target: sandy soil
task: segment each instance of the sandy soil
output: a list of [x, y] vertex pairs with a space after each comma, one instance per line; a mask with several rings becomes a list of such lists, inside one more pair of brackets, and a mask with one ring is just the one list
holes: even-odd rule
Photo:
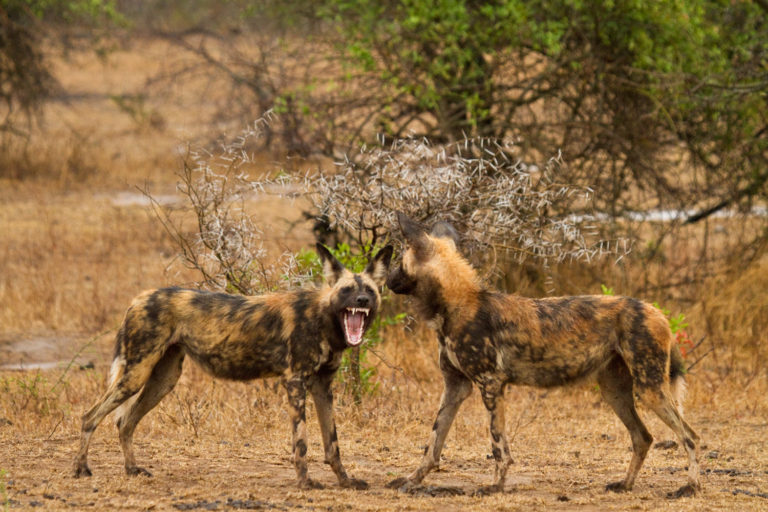
[[[289, 424], [282, 391], [260, 383], [227, 383], [210, 379], [189, 362], [179, 385], [141, 424], [136, 435], [137, 460], [155, 475], [151, 478], [125, 476], [116, 432], [109, 418], [97, 431], [90, 451], [91, 478], [75, 479], [72, 475], [72, 459], [78, 443], [78, 416], [100, 391], [106, 367], [97, 366], [96, 370], [70, 370], [58, 405], [30, 420], [26, 415], [0, 418], [0, 486], [0, 505], [12, 510], [35, 508], [77, 510], [229, 510], [233, 509], [380, 510], [765, 510], [768, 506], [768, 453], [764, 442], [765, 418], [695, 406], [687, 416], [702, 436], [701, 463], [703, 491], [701, 497], [670, 500], [665, 496], [684, 482], [686, 458], [681, 448], [652, 448], [633, 492], [620, 494], [604, 492], [604, 485], [623, 476], [631, 454], [627, 432], [591, 387], [548, 391], [514, 388], [507, 392], [508, 427], [514, 459], [504, 493], [487, 497], [472, 497], [473, 490], [491, 481], [493, 471], [485, 410], [475, 392], [461, 410], [447, 441], [440, 470], [428, 476], [416, 496], [384, 488], [388, 480], [407, 474], [418, 463], [439, 399], [439, 381], [417, 383], [391, 377], [384, 378], [380, 390], [358, 409], [338, 395], [336, 411], [343, 460], [349, 473], [370, 483], [369, 491], [340, 490], [329, 467], [323, 464], [320, 437], [313, 410], [309, 410], [309, 473], [327, 487], [323, 490], [297, 490], [291, 461]], [[43, 378], [50, 386], [61, 374], [61, 369], [34, 373], [0, 372], [0, 382], [15, 405], [23, 394], [13, 390], [13, 379]], [[668, 440], [672, 434], [654, 417], [644, 415], [656, 440]], [[457, 488], [463, 495], [441, 493], [441, 486]]]

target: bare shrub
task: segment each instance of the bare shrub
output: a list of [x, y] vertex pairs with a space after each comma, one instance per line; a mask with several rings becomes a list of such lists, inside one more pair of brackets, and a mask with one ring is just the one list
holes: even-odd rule
[[520, 261], [531, 258], [546, 266], [551, 262], [574, 261], [590, 261], [606, 253], [624, 256], [631, 247], [624, 238], [611, 242], [598, 239], [593, 216], [586, 215], [593, 195], [590, 189], [569, 184], [563, 178], [564, 163], [559, 154], [540, 166], [526, 163], [518, 156], [519, 148], [514, 142], [484, 138], [471, 138], [457, 143], [433, 145], [426, 139], [398, 139], [388, 145], [362, 150], [360, 154], [340, 162], [338, 172], [331, 175], [319, 174], [305, 178], [305, 189], [317, 213], [334, 227], [361, 243], [366, 239], [376, 241], [396, 229], [395, 211], [402, 211], [427, 223], [447, 221], [457, 228], [465, 251], [479, 262], [484, 254], [511, 253]]
[[[285, 179], [251, 180], [246, 170], [253, 162], [253, 155], [247, 151], [248, 142], [263, 136], [269, 117], [260, 119], [244, 130], [233, 140], [222, 145], [217, 153], [200, 148], [189, 149], [180, 171], [178, 189], [187, 202], [186, 208], [178, 209], [161, 205], [148, 191], [144, 191], [151, 201], [158, 218], [179, 249], [182, 262], [199, 273], [201, 279], [197, 284], [201, 287], [248, 295], [276, 289], [288, 285], [293, 286], [311, 278], [311, 268], [302, 267], [293, 254], [287, 252], [272, 261], [264, 247], [262, 229], [248, 213], [246, 207], [249, 199], [271, 187], [284, 185]], [[196, 224], [193, 233], [185, 230], [181, 215], [187, 209], [193, 213]]]
[[423, 139], [394, 140], [391, 144], [364, 149], [338, 163], [338, 170], [252, 179], [246, 172], [253, 159], [246, 149], [264, 135], [272, 114], [255, 122], [217, 152], [191, 149], [183, 164], [179, 187], [196, 219], [196, 233], [185, 233], [171, 217], [172, 212], [157, 205], [158, 215], [180, 249], [183, 262], [200, 273], [204, 286], [246, 294], [295, 284], [310, 278], [308, 268], [287, 252], [270, 264], [261, 242], [262, 234], [257, 221], [248, 215], [246, 205], [258, 192], [290, 197], [304, 196], [310, 206], [307, 216], [324, 225], [336, 238], [323, 237], [329, 245], [343, 240], [364, 253], [371, 252], [397, 230], [395, 211], [402, 211], [425, 222], [449, 221], [463, 234], [461, 242], [466, 252], [478, 262], [489, 261], [484, 256], [501, 252], [514, 255], [518, 260], [533, 259], [546, 267], [550, 262], [590, 261], [609, 252], [621, 259], [631, 248], [625, 239], [610, 241], [597, 239], [597, 231], [588, 212], [592, 190], [570, 185], [560, 177], [564, 164], [558, 154], [540, 166], [527, 164], [517, 155], [519, 148], [514, 142], [480, 138], [444, 145], [434, 145]]

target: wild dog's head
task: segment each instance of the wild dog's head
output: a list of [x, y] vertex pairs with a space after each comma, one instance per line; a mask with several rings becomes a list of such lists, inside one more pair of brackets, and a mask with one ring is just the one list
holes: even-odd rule
[[457, 248], [459, 238], [454, 228], [449, 224], [441, 222], [435, 225], [430, 233], [420, 224], [398, 212], [397, 217], [406, 243], [406, 247], [399, 262], [392, 270], [387, 279], [387, 285], [394, 293], [411, 295], [418, 299], [422, 312], [428, 319], [446, 313], [449, 303], [456, 303], [468, 298], [478, 287], [478, 280], [475, 272], [467, 260], [463, 258]]
[[326, 247], [318, 243], [316, 249], [322, 260], [326, 280], [331, 288], [330, 299], [330, 307], [348, 346], [356, 346], [362, 343], [364, 333], [370, 326], [377, 313], [381, 302], [380, 289], [385, 282], [393, 250], [391, 246], [387, 246], [380, 250], [362, 273], [356, 274], [350, 271], [333, 256]]

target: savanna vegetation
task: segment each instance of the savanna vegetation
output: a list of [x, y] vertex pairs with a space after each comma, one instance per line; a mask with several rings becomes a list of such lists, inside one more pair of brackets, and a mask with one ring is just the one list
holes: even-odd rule
[[[605, 509], [760, 510], [766, 506], [768, 452], [764, 445], [768, 310], [768, 5], [760, 0], [682, 0], [671, 2], [580, 0], [467, 2], [458, 0], [230, 2], [0, 0], [0, 508], [263, 509]], [[318, 423], [309, 415], [309, 471], [329, 488], [320, 492], [295, 490], [285, 398], [274, 382], [238, 383], [215, 381], [189, 362], [177, 387], [138, 427], [136, 456], [156, 475], [151, 479], [125, 477], [116, 432], [107, 424], [97, 431], [91, 452], [93, 479], [84, 481], [70, 477], [82, 413], [104, 389], [116, 329], [131, 298], [144, 289], [167, 285], [197, 286], [246, 294], [316, 280], [315, 239], [329, 245], [349, 267], [363, 266], [372, 251], [390, 239], [398, 209], [427, 223], [449, 220], [461, 234], [461, 248], [489, 281], [502, 290], [533, 296], [601, 293], [631, 295], [656, 303], [667, 315], [689, 366], [686, 417], [702, 435], [702, 496], [670, 503], [665, 496], [684, 472], [678, 447], [652, 449], [632, 494], [605, 494], [603, 485], [621, 475], [630, 455], [628, 435], [591, 383], [559, 390], [509, 389], [508, 426], [514, 462], [505, 494], [482, 498], [468, 495], [492, 477], [486, 412], [476, 394], [466, 402], [449, 436], [440, 471], [428, 477], [429, 483], [462, 487], [466, 496], [405, 495], [384, 488], [384, 483], [415, 468], [437, 409], [441, 387], [435, 336], [411, 314], [409, 302], [387, 294], [384, 312], [363, 349], [350, 353], [336, 382], [336, 411], [343, 460], [350, 473], [372, 484], [365, 493], [334, 489], [332, 473], [323, 465]], [[673, 435], [648, 415], [648, 426], [658, 442]]]

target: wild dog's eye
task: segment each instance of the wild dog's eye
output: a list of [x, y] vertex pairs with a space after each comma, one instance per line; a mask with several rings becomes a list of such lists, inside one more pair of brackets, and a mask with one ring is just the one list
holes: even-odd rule
[[374, 295], [375, 295], [375, 290], [368, 285], [365, 285], [364, 287], [364, 291], [369, 294]]
[[343, 286], [340, 291], [341, 293], [348, 294], [352, 292], [354, 287], [352, 286]]

